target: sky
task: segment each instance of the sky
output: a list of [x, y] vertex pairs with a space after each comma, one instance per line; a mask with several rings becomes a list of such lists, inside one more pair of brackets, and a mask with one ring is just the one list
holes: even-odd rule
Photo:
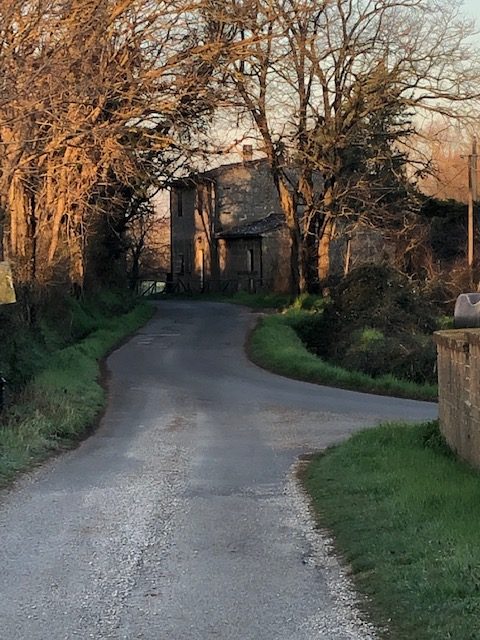
[[480, 25], [480, 0], [465, 0], [464, 7], [466, 14], [477, 19], [477, 20]]

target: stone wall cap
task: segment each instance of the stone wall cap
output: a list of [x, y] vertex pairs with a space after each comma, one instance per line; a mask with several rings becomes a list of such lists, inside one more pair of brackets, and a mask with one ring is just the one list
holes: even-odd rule
[[464, 350], [467, 345], [480, 345], [480, 328], [474, 329], [460, 329], [444, 330], [435, 332], [434, 335], [435, 342], [439, 345], [447, 347], [451, 349]]

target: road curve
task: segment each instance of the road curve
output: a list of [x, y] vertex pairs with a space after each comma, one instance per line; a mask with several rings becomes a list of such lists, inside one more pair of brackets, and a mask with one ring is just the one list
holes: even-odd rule
[[229, 304], [181, 302], [159, 302], [156, 317], [125, 345], [110, 356], [108, 364], [111, 373], [109, 406], [98, 431], [78, 448], [25, 476], [10, 490], [0, 495], [0, 640], [133, 639], [160, 640], [365, 640], [375, 633], [358, 618], [345, 576], [311, 523], [305, 501], [292, 478], [291, 469], [299, 455], [340, 440], [361, 427], [392, 419], [421, 420], [436, 416], [434, 404], [367, 395], [312, 385], [272, 375], [251, 364], [242, 352], [246, 334], [255, 317], [249, 310]]

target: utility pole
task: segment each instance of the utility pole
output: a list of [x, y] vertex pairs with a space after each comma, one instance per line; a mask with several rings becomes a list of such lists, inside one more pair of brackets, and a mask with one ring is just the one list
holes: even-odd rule
[[468, 268], [472, 274], [474, 259], [474, 210], [477, 197], [477, 140], [475, 136], [472, 145], [472, 153], [468, 157], [468, 183], [469, 187], [468, 206]]

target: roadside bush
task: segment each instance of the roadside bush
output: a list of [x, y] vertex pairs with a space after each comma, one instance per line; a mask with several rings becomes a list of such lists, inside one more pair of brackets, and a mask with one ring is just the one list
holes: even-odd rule
[[307, 348], [317, 355], [346, 368], [360, 371], [372, 376], [390, 374], [416, 382], [436, 382], [436, 351], [431, 335], [438, 325], [438, 310], [412, 285], [408, 279], [387, 266], [368, 265], [355, 270], [332, 290], [330, 303], [324, 306], [323, 311], [294, 319], [291, 324]]
[[46, 350], [40, 326], [33, 326], [26, 324], [19, 308], [15, 305], [0, 307], [0, 374], [8, 380], [10, 385], [15, 389], [20, 387], [41, 367], [46, 355]]
[[404, 335], [400, 338], [396, 337], [386, 337], [376, 329], [365, 329], [352, 335], [352, 340], [342, 357], [342, 365], [348, 369], [358, 370], [374, 377], [388, 374], [417, 383], [429, 382], [436, 383], [436, 355], [435, 346], [431, 337], [418, 335]]
[[0, 416], [0, 487], [18, 472], [45, 458], [51, 452], [74, 445], [94, 420], [105, 401], [105, 393], [99, 382], [99, 360], [120, 340], [143, 324], [151, 316], [152, 308], [144, 303], [136, 306], [126, 314], [119, 314], [109, 318], [103, 315], [99, 327], [84, 339], [44, 355], [41, 369], [34, 374], [16, 398], [17, 402], [5, 410]]
[[42, 296], [36, 295], [29, 291], [19, 291], [17, 304], [0, 307], [0, 374], [7, 379], [10, 392], [16, 393], [39, 371], [43, 369], [51, 353], [83, 339], [99, 329], [112, 318], [126, 313], [132, 309], [135, 304], [135, 298], [128, 292], [120, 291], [103, 291], [81, 298], [76, 298], [67, 294], [62, 290], [42, 291]]
[[325, 312], [315, 313], [297, 312], [293, 313], [289, 309], [288, 314], [288, 323], [295, 331], [307, 349], [316, 355], [326, 357], [330, 352], [330, 345], [332, 329], [329, 325], [329, 321], [325, 316]]
[[293, 303], [290, 308], [300, 310], [305, 310], [318, 312], [323, 310], [326, 306], [328, 304], [327, 299], [319, 295], [304, 293], [296, 297]]
[[253, 362], [278, 374], [313, 383], [322, 384], [360, 391], [433, 401], [437, 396], [437, 384], [419, 383], [397, 378], [391, 374], [382, 375], [375, 378], [362, 372], [339, 366], [316, 356], [307, 350], [294, 328], [295, 324], [308, 317], [309, 312], [301, 310], [290, 310], [285, 314], [266, 315], [261, 320], [251, 336], [248, 347], [249, 355]]
[[356, 328], [367, 325], [380, 330], [386, 335], [395, 335], [400, 332], [419, 333], [431, 333], [437, 328], [437, 309], [419, 293], [405, 276], [386, 266], [366, 265], [355, 270], [340, 283], [332, 293], [332, 303], [327, 310], [334, 320], [339, 321], [344, 330], [349, 331], [351, 327]]

